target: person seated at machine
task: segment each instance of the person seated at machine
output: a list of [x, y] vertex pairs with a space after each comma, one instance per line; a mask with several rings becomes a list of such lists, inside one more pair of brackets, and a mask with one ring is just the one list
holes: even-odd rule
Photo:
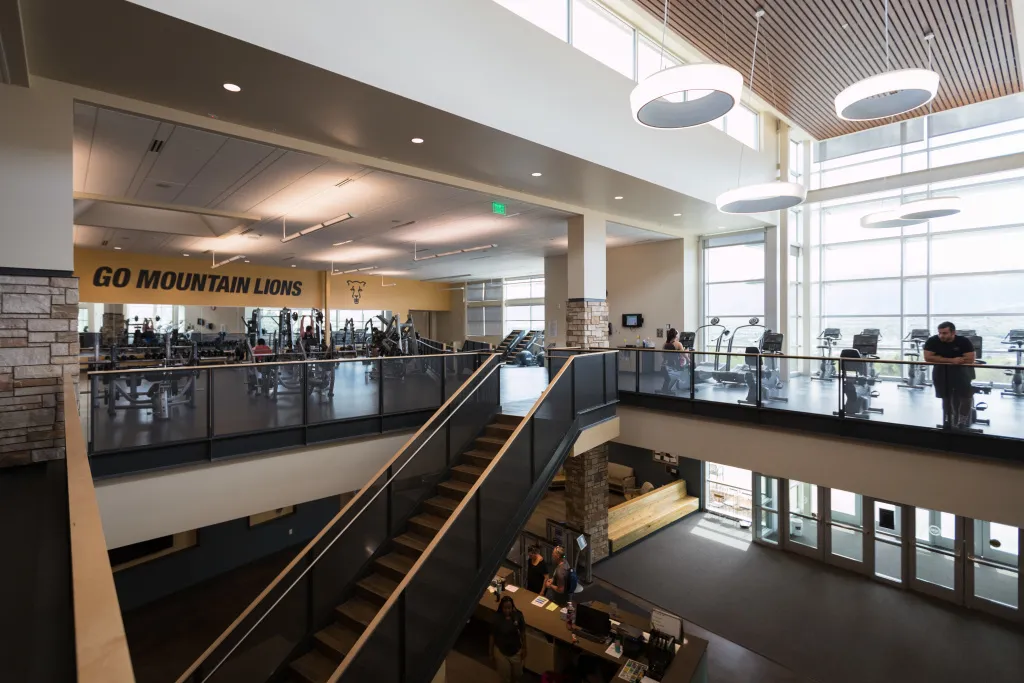
[[[942, 400], [944, 423], [953, 429], [964, 429], [971, 428], [974, 390], [972, 383], [975, 378], [974, 364], [976, 360], [975, 347], [966, 336], [957, 335], [955, 326], [952, 322], [946, 321], [939, 324], [937, 334], [930, 337], [925, 343], [923, 349], [925, 362], [934, 363], [932, 378], [936, 396]], [[940, 365], [965, 366], [967, 367], [940, 367]]]
[[265, 339], [261, 338], [257, 340], [257, 344], [253, 349], [253, 355], [257, 361], [261, 360], [261, 357], [271, 356], [273, 353], [272, 349], [267, 345]]
[[[661, 393], [671, 393], [675, 390], [689, 391], [689, 374], [688, 370], [689, 358], [685, 353], [665, 353], [663, 357], [662, 369], [664, 377]], [[667, 332], [663, 351], [683, 351], [684, 347], [678, 338], [679, 334], [675, 328], [670, 328]]]

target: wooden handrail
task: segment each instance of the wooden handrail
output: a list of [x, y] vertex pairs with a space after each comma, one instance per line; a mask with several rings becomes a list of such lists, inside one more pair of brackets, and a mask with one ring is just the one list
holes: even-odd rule
[[81, 423], [78, 412], [76, 391], [72, 377], [66, 375], [63, 380], [67, 474], [76, 662], [78, 683], [134, 683], [135, 679], [109, 558]]
[[[96, 375], [142, 373], [160, 371], [181, 371], [214, 369], [233, 369], [251, 367], [266, 367], [272, 365], [296, 365], [316, 363], [332, 363], [385, 360], [405, 360], [417, 358], [448, 358], [458, 356], [481, 355], [492, 355], [482, 351], [472, 351], [468, 352], [445, 353], [403, 356], [381, 356], [369, 357], [313, 359], [294, 361], [268, 361], [260, 363], [240, 363], [213, 365], [185, 366], [156, 366], [135, 369], [94, 371], [87, 373], [90, 377]], [[95, 362], [89, 359], [83, 359], [82, 362]]]
[[[379, 623], [383, 620], [456, 520], [458, 516], [470, 503], [477, 494], [488, 476], [522, 432], [536, 411], [559, 380], [569, 369], [576, 356], [571, 356], [549, 383], [537, 400], [469, 490], [438, 531], [420, 556], [365, 629], [342, 662], [326, 683], [337, 683], [342, 675], [368, 640]], [[587, 355], [602, 355], [615, 352], [610, 350]]]
[[189, 678], [198, 668], [227, 638], [241, 623], [269, 594], [315, 546], [369, 490], [372, 484], [378, 480], [434, 422], [434, 417], [439, 414], [455, 401], [487, 366], [486, 360], [445, 402], [424, 425], [417, 430], [386, 464], [381, 467], [367, 482], [364, 486], [317, 534], [240, 614], [187, 669], [175, 683], [187, 683]]

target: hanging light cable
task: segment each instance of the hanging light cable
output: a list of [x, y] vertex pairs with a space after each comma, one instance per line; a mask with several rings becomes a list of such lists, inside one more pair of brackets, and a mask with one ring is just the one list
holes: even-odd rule
[[[802, 184], [779, 180], [770, 182], [738, 187], [718, 195], [716, 202], [719, 212], [733, 214], [749, 214], [788, 209], [803, 202], [806, 197], [806, 190]], [[765, 14], [764, 8], [758, 8], [755, 12], [756, 21], [749, 89], [753, 92], [760, 21]], [[737, 186], [742, 179], [742, 165], [746, 145], [741, 144], [740, 158], [737, 174]]]
[[[646, 127], [661, 129], [679, 129], [697, 126], [716, 120], [729, 113], [741, 99], [743, 76], [731, 67], [716, 63], [682, 64], [681, 65], [659, 70], [636, 85], [629, 96], [633, 119]], [[664, 67], [664, 57], [668, 15], [668, 0], [665, 0], [660, 66]], [[708, 94], [695, 99], [688, 99], [684, 94], [691, 91], [704, 91]]]
[[931, 102], [936, 95], [941, 76], [932, 69], [929, 62], [929, 69], [912, 69], [890, 70], [888, 0], [885, 0], [885, 55], [886, 59], [885, 72], [853, 83], [835, 97], [835, 110], [838, 117], [845, 120], [860, 121], [874, 120], [903, 114]]

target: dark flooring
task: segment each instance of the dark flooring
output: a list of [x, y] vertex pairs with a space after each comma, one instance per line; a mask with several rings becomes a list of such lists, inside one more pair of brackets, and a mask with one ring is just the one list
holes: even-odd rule
[[[869, 413], [868, 420], [932, 428], [942, 424], [941, 401], [935, 395], [932, 386], [917, 391], [901, 387], [899, 381], [878, 381], [872, 387], [879, 395], [871, 400], [871, 408], [882, 408], [883, 413]], [[766, 401], [764, 408], [805, 413], [831, 415], [840, 408], [842, 384], [838, 379], [828, 382], [813, 380], [807, 376], [795, 376], [790, 378], [777, 393], [788, 401]], [[987, 410], [980, 412], [980, 417], [991, 421], [990, 425], [972, 425], [987, 434], [1024, 439], [1024, 397], [1003, 396], [997, 385], [988, 395], [976, 395], [976, 402], [987, 404]], [[748, 398], [748, 390], [745, 384], [724, 384], [713, 380], [697, 384], [696, 400], [735, 404]], [[689, 397], [689, 389], [683, 390], [676, 388], [665, 391], [665, 376], [660, 372], [645, 372], [640, 375], [639, 393]], [[1004, 383], [1010, 379], [999, 371], [987, 371], [979, 368], [976, 386], [989, 382]], [[633, 370], [619, 370], [619, 390], [636, 391], [637, 377]]]
[[709, 631], [778, 663], [799, 677], [829, 683], [888, 681], [932, 683], [983, 681], [987, 683], [1020, 683], [1024, 669], [1024, 633], [993, 619], [880, 583], [803, 557], [750, 543], [746, 536], [700, 514], [690, 516], [596, 565], [596, 577], [675, 613]]
[[40, 683], [62, 683], [75, 679], [75, 661], [67, 485], [67, 473], [64, 460], [0, 469], [0, 541], [4, 550], [0, 553], [0, 680]]

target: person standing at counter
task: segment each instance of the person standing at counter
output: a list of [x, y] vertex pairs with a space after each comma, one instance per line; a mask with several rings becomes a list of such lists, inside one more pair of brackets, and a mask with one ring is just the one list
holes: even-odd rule
[[534, 545], [529, 548], [529, 559], [527, 569], [527, 590], [539, 594], [544, 594], [545, 583], [549, 577], [548, 568], [547, 564], [542, 555], [538, 546]]
[[546, 589], [545, 593], [545, 597], [561, 606], [565, 606], [568, 601], [568, 597], [566, 588], [568, 577], [568, 566], [564, 559], [565, 553], [564, 549], [560, 545], [552, 551], [552, 560], [555, 567], [550, 577], [545, 580], [544, 585]]
[[525, 621], [521, 612], [517, 609], [511, 596], [506, 595], [501, 598], [491, 627], [490, 646], [490, 654], [502, 683], [517, 683], [523, 679], [523, 664], [527, 656], [525, 630]]

